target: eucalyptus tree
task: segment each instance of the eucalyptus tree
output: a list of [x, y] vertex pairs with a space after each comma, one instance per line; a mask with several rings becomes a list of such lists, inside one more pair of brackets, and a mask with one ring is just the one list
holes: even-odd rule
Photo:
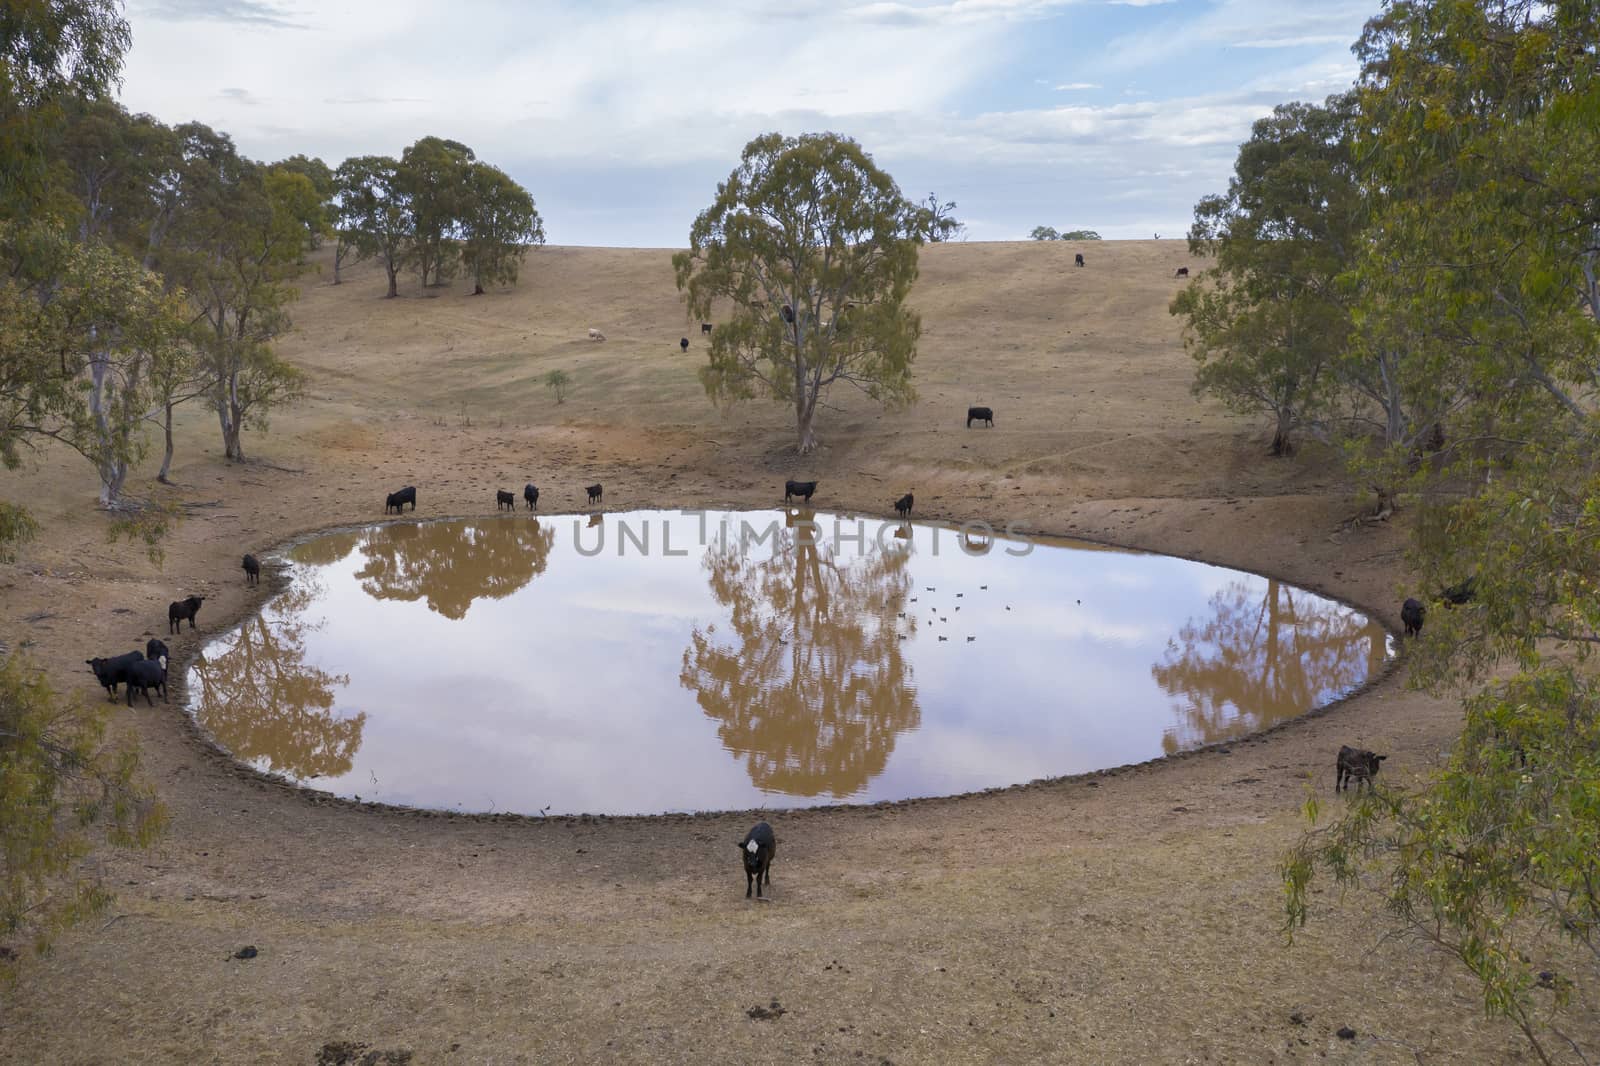
[[410, 257], [417, 267], [423, 287], [442, 285], [455, 271], [457, 250], [454, 242], [467, 211], [466, 201], [469, 170], [476, 158], [472, 150], [459, 142], [428, 135], [403, 150], [397, 177], [410, 215]]
[[156, 258], [162, 272], [188, 292], [201, 327], [200, 354], [211, 373], [210, 401], [217, 417], [227, 459], [237, 461], [245, 459], [241, 433], [248, 425], [264, 425], [269, 409], [297, 396], [302, 375], [273, 352], [271, 343], [290, 326], [286, 306], [297, 294], [290, 281], [299, 273], [304, 224], [293, 204], [310, 184], [302, 175], [273, 172], [238, 154], [229, 137], [195, 122], [177, 128], [183, 145], [178, 216]]
[[397, 279], [410, 254], [414, 238], [414, 232], [408, 194], [400, 176], [400, 164], [390, 156], [369, 156], [347, 158], [338, 168], [335, 175], [338, 203], [338, 227], [342, 249], [348, 246], [361, 258], [377, 258], [383, 266], [387, 279], [387, 299], [398, 296]]
[[925, 229], [923, 214], [854, 140], [830, 133], [786, 137], [772, 132], [749, 142], [738, 167], [718, 188], [715, 200], [691, 225], [689, 249], [673, 256], [677, 284], [692, 316], [709, 319], [720, 304], [730, 309], [712, 336], [708, 364], [699, 375], [711, 399], [726, 404], [763, 394], [793, 406], [801, 455], [817, 447], [814, 420], [818, 406], [834, 383], [844, 382], [891, 406], [912, 399], [911, 368], [920, 331], [920, 317], [906, 306]]
[[1271, 453], [1279, 457], [1293, 452], [1293, 432], [1323, 416], [1332, 397], [1333, 362], [1346, 350], [1351, 331], [1351, 311], [1338, 281], [1356, 257], [1363, 219], [1363, 195], [1353, 165], [1351, 139], [1354, 98], [1332, 96], [1324, 107], [1295, 103], [1277, 107], [1271, 116], [1255, 121], [1250, 140], [1241, 147], [1227, 193], [1201, 199], [1188, 237], [1191, 254], [1212, 256], [1216, 263], [1203, 282], [1186, 286], [1172, 301], [1170, 311], [1185, 320], [1185, 345], [1198, 364], [1194, 390], [1211, 393], [1237, 411], [1270, 413], [1275, 419]]
[[321, 158], [296, 154], [272, 164], [271, 170], [304, 175], [314, 192], [314, 200], [297, 204], [295, 209], [306, 229], [306, 247], [311, 250], [318, 249], [326, 237], [333, 232], [336, 208], [334, 202], [336, 191], [334, 172]]
[[468, 168], [462, 202], [461, 235], [461, 258], [474, 283], [474, 295], [483, 294], [485, 284], [515, 284], [519, 268], [529, 246], [543, 245], [545, 239], [543, 222], [529, 193], [498, 168], [482, 162], [473, 162]]

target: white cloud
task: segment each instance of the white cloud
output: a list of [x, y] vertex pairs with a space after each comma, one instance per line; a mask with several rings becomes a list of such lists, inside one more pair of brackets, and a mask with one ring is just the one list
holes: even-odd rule
[[1075, 82], [1073, 83], [1059, 84], [1054, 87], [1055, 91], [1072, 91], [1089, 90], [1102, 88], [1101, 84], [1089, 82]]

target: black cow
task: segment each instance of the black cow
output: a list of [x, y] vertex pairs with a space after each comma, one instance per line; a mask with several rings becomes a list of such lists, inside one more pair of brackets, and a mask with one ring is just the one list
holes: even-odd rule
[[680, 347], [683, 352], [687, 352], [690, 345], [689, 339], [686, 337], [680, 339]]
[[591, 505], [602, 501], [603, 491], [603, 487], [599, 482], [586, 488], [588, 501]]
[[145, 658], [152, 660], [158, 659], [162, 657], [170, 657], [170, 652], [167, 646], [160, 639], [153, 638], [147, 642], [145, 654]]
[[785, 322], [791, 324], [795, 323], [795, 313], [793, 307], [787, 303], [781, 306], [781, 314]]
[[205, 598], [191, 595], [183, 600], [169, 604], [169, 633], [175, 633], [181, 630], [181, 622], [186, 618], [190, 623], [191, 630], [195, 628], [195, 617]]
[[112, 658], [94, 658], [86, 661], [102, 686], [106, 688], [109, 700], [114, 701], [116, 697], [116, 688], [119, 683], [127, 682], [132, 664], [143, 661], [144, 657], [139, 651], [134, 651]]
[[1475, 574], [1459, 583], [1441, 590], [1441, 597], [1452, 605], [1463, 605], [1475, 599], [1477, 576]]
[[701, 325], [701, 331], [702, 335], [709, 334], [713, 331], [713, 324], [703, 322]]
[[909, 492], [896, 501], [894, 505], [897, 514], [902, 518], [908, 517], [912, 510], [914, 499], [913, 494]]
[[503, 508], [513, 510], [515, 509], [515, 495], [511, 492], [503, 490], [496, 490], [497, 511]]
[[993, 413], [991, 408], [987, 407], [971, 406], [967, 411], [966, 427], [970, 428], [974, 421], [984, 421], [988, 426], [993, 427]]
[[1347, 789], [1349, 780], [1355, 780], [1358, 792], [1362, 781], [1366, 782], [1370, 790], [1373, 786], [1372, 779], [1379, 771], [1381, 762], [1386, 759], [1387, 755], [1378, 755], [1370, 751], [1355, 748], [1345, 745], [1339, 750], [1336, 766], [1336, 792]]
[[1186, 267], [1179, 267], [1175, 273], [1175, 277], [1189, 277], [1189, 269]]
[[539, 494], [538, 488], [531, 483], [526, 484], [523, 492], [523, 496], [529, 510], [536, 510]]
[[738, 844], [747, 878], [746, 898], [750, 898], [753, 886], [756, 898], [762, 898], [763, 881], [770, 886], [770, 868], [777, 846], [777, 839], [770, 825], [764, 820], [754, 826]]
[[139, 690], [145, 697], [148, 706], [154, 706], [149, 694], [149, 688], [155, 688], [163, 697], [163, 702], [169, 702], [167, 691], [167, 658], [163, 656], [154, 660], [146, 659], [134, 662], [130, 665], [127, 678], [127, 705], [132, 708], [135, 689]]
[[408, 486], [387, 496], [385, 511], [387, 515], [391, 510], [397, 513], [402, 513], [404, 505], [409, 503], [414, 511], [416, 507], [416, 486]]
[[1085, 262], [1084, 257], [1081, 253], [1075, 254], [1075, 265], [1078, 267], [1085, 267]]
[[1401, 614], [1406, 636], [1414, 637], [1419, 636], [1424, 622], [1426, 611], [1425, 606], [1418, 600], [1414, 598], [1408, 598], [1403, 603]]
[[260, 571], [260, 562], [253, 554], [245, 554], [242, 560], [241, 567], [245, 571], [247, 579], [247, 585], [255, 585], [259, 583]]
[[787, 506], [793, 497], [798, 496], [808, 503], [816, 490], [818, 481], [803, 482], [788, 480], [785, 486], [785, 502]]

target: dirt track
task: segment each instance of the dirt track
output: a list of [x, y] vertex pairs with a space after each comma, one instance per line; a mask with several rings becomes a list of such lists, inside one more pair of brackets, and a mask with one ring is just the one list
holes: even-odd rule
[[[414, 1054], [414, 1062], [1418, 1062], [1520, 1062], [1521, 1038], [1482, 1015], [1475, 986], [1421, 944], [1382, 941], [1384, 920], [1370, 897], [1322, 895], [1314, 926], [1285, 947], [1276, 858], [1299, 833], [1307, 794], [1331, 801], [1333, 753], [1345, 742], [1389, 752], [1384, 776], [1401, 782], [1436, 763], [1460, 721], [1451, 703], [1405, 691], [1399, 670], [1356, 699], [1262, 738], [1116, 773], [951, 800], [783, 814], [771, 904], [746, 903], [734, 848], [750, 815], [548, 821], [415, 815], [322, 801], [234, 768], [195, 737], [177, 704], [123, 714], [174, 817], [170, 834], [153, 852], [104, 858], [119, 899], [107, 916], [72, 933], [0, 1001], [0, 1062], [310, 1062], [337, 1041]], [[187, 411], [174, 476], [190, 508], [159, 572], [129, 547], [105, 545], [88, 464], [56, 455], [0, 486], [35, 507], [48, 533], [0, 576], [0, 640], [29, 648], [66, 692], [96, 698], [83, 658], [161, 632], [169, 599], [203, 592], [202, 632], [216, 632], [271, 592], [245, 589], [237, 557], [306, 531], [376, 517], [384, 486], [426, 485], [424, 514], [486, 514], [494, 489], [533, 475], [567, 493], [602, 479], [610, 506], [770, 506], [784, 477], [818, 477], [831, 507], [877, 511], [914, 483], [921, 517], [976, 518], [1180, 554], [1270, 574], [1361, 604], [1397, 627], [1404, 531], [1391, 525], [1334, 534], [1354, 506], [1326, 455], [1271, 462], [1249, 426], [1188, 395], [1189, 364], [1166, 310], [1180, 243], [1127, 242], [1085, 246], [961, 245], [930, 249], [916, 293], [925, 316], [917, 406], [886, 414], [847, 396], [822, 418], [822, 453], [797, 463], [783, 409], [757, 404], [723, 417], [708, 407], [676, 340], [687, 331], [662, 251], [545, 249], [513, 294], [384, 300], [372, 271], [336, 288], [310, 280], [284, 353], [311, 371], [311, 396], [245, 442], [257, 461], [232, 469], [218, 462], [215, 423]], [[558, 408], [536, 379], [554, 365], [578, 378], [571, 399]], [[994, 431], [963, 431], [958, 413], [970, 401], [996, 407]], [[174, 644], [179, 668], [199, 643], [187, 630]]]

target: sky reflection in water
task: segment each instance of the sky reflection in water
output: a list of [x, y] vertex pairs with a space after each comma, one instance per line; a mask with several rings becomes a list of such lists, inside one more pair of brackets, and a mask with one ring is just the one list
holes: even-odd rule
[[481, 520], [387, 525], [322, 537], [292, 549], [293, 584], [258, 616], [209, 645], [189, 676], [192, 712], [226, 749], [259, 768], [363, 800], [475, 811], [634, 813], [871, 801], [962, 792], [1133, 762], [1247, 734], [1339, 697], [1378, 670], [1389, 650], [1385, 630], [1349, 608], [1277, 581], [1184, 560], [1062, 542], [995, 540], [986, 555], [969, 554], [956, 531], [867, 520], [818, 514], [815, 530], [783, 511], [726, 515], [665, 512]]

